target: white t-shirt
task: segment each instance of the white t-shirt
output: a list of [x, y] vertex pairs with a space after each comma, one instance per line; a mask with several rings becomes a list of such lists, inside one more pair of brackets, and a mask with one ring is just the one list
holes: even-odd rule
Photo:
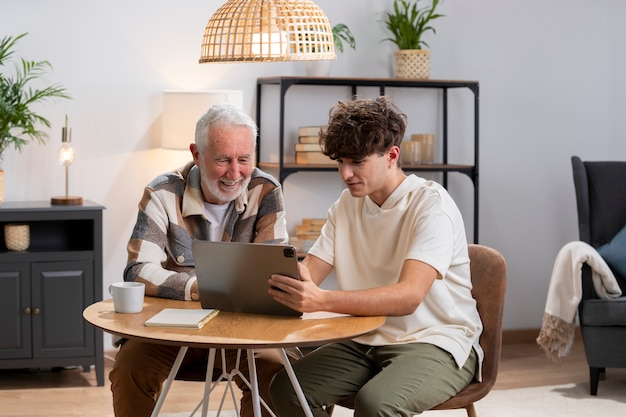
[[211, 204], [204, 202], [205, 217], [208, 219], [211, 225], [210, 228], [210, 241], [221, 241], [222, 239], [225, 227], [225, 220], [228, 208], [230, 203], [223, 204], [221, 205]]
[[322, 230], [321, 235], [309, 252], [335, 267], [338, 285], [341, 290], [357, 290], [383, 286], [397, 282], [404, 259], [415, 259], [430, 265], [438, 271], [438, 278], [414, 313], [403, 316], [388, 316], [383, 326], [372, 332], [353, 340], [371, 346], [420, 342], [433, 344], [452, 354], [458, 366], [462, 367], [474, 347], [482, 364], [483, 353], [478, 343], [482, 326], [471, 291], [469, 260], [463, 219], [455, 203], [443, 186], [410, 174], [379, 208], [369, 197], [355, 198], [346, 189], [329, 210], [327, 221]]

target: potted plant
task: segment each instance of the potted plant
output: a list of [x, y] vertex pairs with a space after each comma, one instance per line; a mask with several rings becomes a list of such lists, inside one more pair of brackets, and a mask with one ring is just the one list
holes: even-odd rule
[[[70, 98], [66, 93], [65, 88], [58, 84], [40, 87], [34, 86], [33, 83], [37, 82], [45, 84], [45, 76], [52, 67], [48, 61], [30, 61], [20, 58], [19, 63], [15, 63], [15, 72], [11, 75], [5, 69], [13, 54], [16, 43], [28, 33], [24, 33], [14, 37], [6, 36], [0, 40], [0, 164], [4, 156], [4, 152], [11, 146], [21, 152], [23, 146], [30, 140], [44, 145], [48, 137], [47, 132], [39, 130], [38, 123], [50, 128], [50, 122], [44, 117], [31, 109], [33, 104], [55, 98]], [[4, 171], [0, 168], [0, 205], [4, 198]]]
[[437, 33], [431, 23], [432, 21], [444, 16], [435, 12], [441, 0], [431, 0], [431, 5], [419, 8], [420, 0], [394, 0], [392, 11], [385, 13], [383, 22], [388, 30], [392, 33], [392, 37], [384, 39], [396, 44], [398, 51], [394, 51], [396, 62], [396, 78], [430, 78], [430, 51], [421, 47], [429, 47], [422, 35], [428, 32]]

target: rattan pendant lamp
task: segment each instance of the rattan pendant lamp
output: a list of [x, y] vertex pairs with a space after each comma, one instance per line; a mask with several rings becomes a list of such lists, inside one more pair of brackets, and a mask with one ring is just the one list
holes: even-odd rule
[[200, 63], [221, 62], [268, 62], [291, 61], [327, 60], [336, 60], [332, 30], [330, 23], [323, 11], [310, 0], [229, 0], [216, 11], [207, 24], [202, 41]]

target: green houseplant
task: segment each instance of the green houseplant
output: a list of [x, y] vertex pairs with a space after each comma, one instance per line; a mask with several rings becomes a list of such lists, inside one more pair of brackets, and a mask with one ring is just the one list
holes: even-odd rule
[[[24, 33], [14, 37], [6, 36], [0, 40], [0, 164], [6, 151], [11, 146], [21, 152], [23, 146], [27, 144], [29, 140], [44, 144], [48, 137], [46, 132], [39, 129], [39, 124], [50, 128], [50, 122], [43, 116], [33, 111], [31, 107], [36, 103], [56, 98], [70, 98], [66, 93], [65, 88], [58, 84], [45, 86], [45, 76], [52, 67], [48, 61], [30, 61], [20, 58], [12, 75], [7, 72], [7, 64], [11, 61], [16, 43], [28, 33]], [[4, 172], [0, 168], [0, 205], [4, 198]]]
[[393, 42], [399, 49], [394, 52], [396, 59], [396, 76], [400, 78], [430, 78], [430, 52], [422, 47], [429, 47], [423, 37], [427, 32], [437, 33], [431, 24], [433, 20], [443, 17], [436, 10], [441, 0], [431, 0], [430, 4], [420, 8], [420, 0], [394, 0], [392, 11], [385, 12], [383, 23], [393, 36], [385, 39]]
[[356, 43], [355, 38], [348, 26], [342, 23], [338, 23], [332, 27], [332, 31], [334, 40], [334, 45], [337, 50], [342, 53], [344, 52], [344, 42], [346, 42], [348, 46], [354, 50], [356, 50]]

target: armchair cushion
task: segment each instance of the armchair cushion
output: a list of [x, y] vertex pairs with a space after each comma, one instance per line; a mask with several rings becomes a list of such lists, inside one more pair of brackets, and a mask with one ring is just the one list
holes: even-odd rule
[[626, 226], [624, 226], [612, 239], [611, 241], [599, 247], [598, 252], [614, 272], [617, 278], [623, 281], [626, 280]]
[[626, 296], [622, 296], [609, 302], [607, 300], [595, 299], [585, 300], [580, 316], [580, 322], [586, 326], [626, 326]]

